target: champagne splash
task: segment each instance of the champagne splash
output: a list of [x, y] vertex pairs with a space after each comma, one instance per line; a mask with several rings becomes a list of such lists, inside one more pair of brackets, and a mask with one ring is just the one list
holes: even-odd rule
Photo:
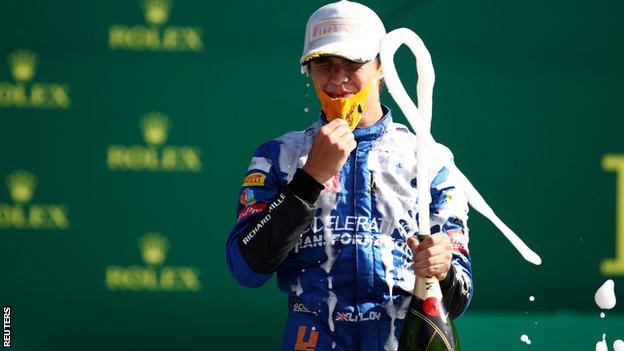
[[609, 279], [596, 291], [595, 296], [595, 301], [598, 306], [602, 309], [612, 309], [616, 304], [616, 298], [614, 290], [614, 280]]
[[327, 299], [326, 300], [328, 307], [328, 324], [330, 328], [331, 331], [334, 332], [334, 330], [333, 313], [335, 308], [338, 300], [336, 295], [333, 291], [329, 291], [329, 295]]
[[520, 340], [528, 345], [530, 345], [532, 343], [529, 337], [525, 334], [523, 334], [520, 338]]
[[[381, 42], [381, 60], [384, 72], [384, 79], [391, 95], [399, 106], [417, 135], [419, 150], [428, 149], [428, 153], [439, 160], [448, 169], [465, 191], [469, 201], [473, 208], [490, 220], [505, 236], [526, 260], [536, 265], [540, 265], [542, 261], [539, 255], [533, 251], [508, 227], [501, 221], [479, 193], [448, 156], [443, 155], [429, 131], [430, 127], [432, 103], [431, 99], [434, 80], [434, 72], [429, 53], [420, 38], [412, 31], [406, 28], [399, 28], [387, 34]], [[405, 90], [398, 76], [393, 60], [394, 54], [401, 44], [406, 44], [417, 57], [417, 71], [418, 75], [417, 94], [420, 107], [417, 108]], [[420, 219], [427, 217], [420, 215]], [[423, 205], [422, 209], [428, 211]], [[420, 229], [425, 229], [422, 225]]]
[[609, 351], [608, 348], [608, 346], [606, 342], [606, 334], [603, 334], [602, 336], [602, 340], [596, 343], [595, 351]]
[[294, 292], [295, 292], [296, 296], [300, 296], [303, 292], [303, 288], [301, 282], [300, 277], [297, 277], [297, 284], [291, 284], [291, 291]]

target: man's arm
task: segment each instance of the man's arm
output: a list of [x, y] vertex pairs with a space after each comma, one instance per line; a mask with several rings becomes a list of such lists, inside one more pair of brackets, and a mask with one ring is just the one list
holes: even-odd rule
[[235, 279], [243, 286], [256, 287], [265, 283], [293, 248], [305, 228], [313, 218], [313, 206], [324, 187], [322, 184], [341, 169], [350, 153], [357, 145], [346, 121], [338, 118], [319, 128], [313, 142], [305, 165], [295, 173], [288, 185], [282, 185], [279, 180], [280, 171], [276, 160], [279, 160], [279, 142], [271, 142], [260, 147], [257, 151], [248, 170], [248, 174], [242, 188], [238, 210], [238, 223], [231, 233], [227, 243], [227, 253], [228, 265]]
[[299, 168], [288, 185], [281, 185], [278, 177], [279, 171], [273, 164], [278, 145], [275, 141], [259, 147], [251, 163], [241, 189], [237, 215], [238, 221], [230, 235], [226, 246], [228, 265], [233, 276], [242, 286], [257, 287], [265, 283], [293, 248], [302, 232], [313, 217], [313, 205], [323, 187]]
[[464, 191], [455, 184], [449, 177], [448, 169], [444, 167], [438, 171], [431, 184], [432, 201], [430, 206], [431, 216], [432, 233], [441, 232], [449, 235], [452, 251], [451, 266], [446, 276], [440, 283], [443, 294], [443, 300], [451, 318], [457, 318], [466, 310], [472, 297], [473, 289], [471, 261], [468, 248], [469, 237], [467, 224], [468, 214], [468, 204]]
[[314, 215], [314, 208], [312, 207], [324, 187], [308, 175], [305, 171], [298, 169], [290, 183], [286, 186], [282, 186], [276, 197], [260, 214], [255, 220], [248, 224], [238, 237], [238, 247], [250, 268], [257, 273], [266, 274], [273, 273], [281, 262], [287, 257], [299, 238], [301, 234], [311, 221]]

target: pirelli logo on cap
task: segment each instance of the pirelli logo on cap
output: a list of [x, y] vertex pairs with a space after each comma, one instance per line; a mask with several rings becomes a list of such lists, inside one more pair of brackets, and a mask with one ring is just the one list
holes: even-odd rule
[[244, 186], [248, 186], [246, 187], [253, 186], [262, 186], [265, 184], [266, 176], [264, 174], [257, 172], [249, 174], [244, 180], [243, 185]]
[[339, 17], [335, 18], [330, 18], [320, 21], [312, 26], [310, 33], [309, 41], [310, 43], [323, 38], [331, 36], [356, 36], [360, 33], [363, 33], [364, 28], [361, 22], [350, 18], [342, 18]]

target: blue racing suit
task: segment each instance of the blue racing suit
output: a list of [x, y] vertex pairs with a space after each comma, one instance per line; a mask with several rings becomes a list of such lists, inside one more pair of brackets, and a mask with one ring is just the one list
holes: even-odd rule
[[[405, 240], [417, 232], [416, 138], [404, 125], [393, 122], [389, 108], [382, 106], [384, 115], [375, 125], [354, 130], [357, 147], [351, 153], [341, 171], [322, 185], [300, 169], [305, 163], [317, 130], [326, 122], [324, 116], [304, 131], [288, 133], [257, 148], [244, 179], [237, 211], [237, 222], [228, 238], [226, 250], [229, 269], [236, 280], [243, 286], [257, 287], [263, 284], [276, 272], [279, 288], [289, 296], [289, 315], [284, 331], [283, 350], [395, 350], [415, 282], [412, 265], [412, 254]], [[431, 232], [449, 235], [453, 246], [452, 268], [441, 284], [445, 304], [452, 319], [461, 315], [470, 301], [473, 291], [470, 257], [468, 252], [467, 199], [444, 167], [433, 159], [430, 169], [432, 201], [430, 207]], [[449, 158], [451, 151], [440, 145]]]

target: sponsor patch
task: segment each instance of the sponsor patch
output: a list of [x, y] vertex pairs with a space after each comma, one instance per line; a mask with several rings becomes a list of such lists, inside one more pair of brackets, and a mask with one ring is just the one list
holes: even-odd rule
[[359, 21], [353, 19], [341, 17], [336, 17], [323, 20], [313, 25], [309, 38], [310, 43], [320, 39], [331, 36], [341, 36], [356, 37], [365, 30], [364, 24]]
[[317, 315], [317, 312], [313, 311], [309, 309], [302, 303], [294, 303], [292, 307], [292, 311], [295, 312], [308, 313], [312, 314]]
[[259, 203], [254, 203], [256, 204], [252, 204], [248, 205], [240, 211], [238, 218], [239, 222], [245, 218], [254, 214], [260, 213], [268, 205]]
[[245, 177], [243, 184], [244, 187], [257, 186], [263, 186], [265, 183], [266, 175], [263, 174], [258, 172], [257, 172], [249, 174], [247, 177]]
[[307, 326], [301, 325], [298, 329], [294, 350], [299, 351], [315, 351], [318, 342], [319, 334], [315, 327], [312, 327], [308, 336], [307, 333]]
[[245, 206], [248, 206], [253, 204], [256, 202], [254, 193], [252, 189], [244, 189], [241, 194], [240, 199], [240, 203]]

